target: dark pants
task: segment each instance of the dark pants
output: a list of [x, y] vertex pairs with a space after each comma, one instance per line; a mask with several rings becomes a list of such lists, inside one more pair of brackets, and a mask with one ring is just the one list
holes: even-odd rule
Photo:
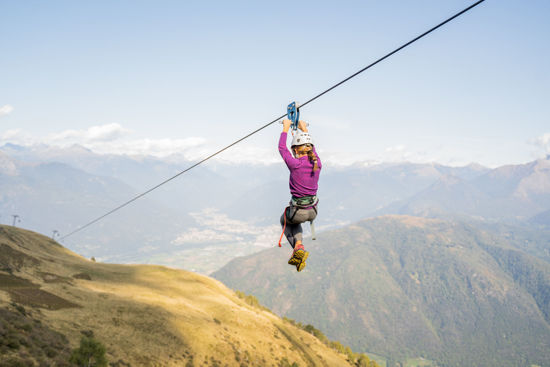
[[286, 214], [286, 227], [284, 233], [288, 241], [294, 249], [297, 241], [302, 241], [302, 228], [301, 224], [307, 221], [311, 221], [315, 219], [317, 215], [316, 209], [312, 208], [307, 209], [303, 209], [290, 206], [281, 217], [280, 220], [281, 226], [284, 226], [285, 218]]

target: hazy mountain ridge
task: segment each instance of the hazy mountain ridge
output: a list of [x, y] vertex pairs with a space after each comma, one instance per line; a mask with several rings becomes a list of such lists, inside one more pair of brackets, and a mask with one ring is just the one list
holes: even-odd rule
[[[237, 255], [244, 255], [272, 245], [278, 238], [278, 217], [288, 202], [288, 172], [283, 164], [254, 166], [209, 162], [180, 177], [97, 224], [68, 239], [66, 245], [82, 254], [119, 262], [157, 263], [197, 270], [206, 273], [215, 270]], [[23, 147], [7, 143], [0, 150], [14, 165], [19, 180], [2, 179], [3, 189], [12, 193], [9, 201], [0, 201], [0, 221], [11, 224], [11, 214], [20, 214], [23, 226], [49, 235], [55, 229], [63, 235], [114, 208], [135, 195], [178, 173], [192, 164], [181, 157], [169, 157], [162, 159], [150, 157], [111, 155], [100, 155], [80, 146], [61, 148], [44, 146]], [[317, 222], [319, 230], [336, 227], [363, 218], [371, 212], [395, 200], [402, 199], [426, 187], [444, 172], [451, 171], [466, 177], [478, 175], [486, 169], [479, 167], [452, 168], [433, 164], [404, 164], [386, 164], [364, 167], [325, 167], [320, 184], [321, 214]], [[214, 250], [217, 262], [207, 260]], [[104, 186], [91, 188], [93, 182], [102, 182]], [[226, 230], [231, 222], [239, 231]]]
[[499, 167], [471, 180], [466, 180], [453, 176], [443, 176], [426, 189], [405, 200], [398, 201], [377, 212], [379, 214], [404, 214], [431, 217], [451, 217], [455, 216], [481, 218], [493, 221], [504, 221], [512, 223], [528, 223], [531, 219], [550, 209], [550, 159], [541, 159], [536, 161], [521, 165]]
[[[281, 299], [274, 307], [277, 312], [317, 326], [331, 336], [353, 346], [393, 357], [421, 356], [451, 365], [507, 365], [506, 359], [525, 366], [529, 362], [544, 365], [547, 361], [548, 297], [548, 272], [546, 263], [534, 260], [533, 256], [550, 263], [549, 237], [545, 224], [548, 172], [546, 162], [540, 160], [523, 165], [502, 167], [492, 170], [474, 165], [456, 168], [432, 164], [385, 164], [363, 167], [325, 167], [320, 184], [319, 242], [314, 244], [306, 274], [294, 274], [286, 264], [288, 250], [275, 249], [236, 261], [223, 270], [231, 269], [251, 284], [231, 285], [252, 293], [271, 306], [265, 299]], [[92, 227], [67, 243], [71, 248], [87, 256], [106, 257], [111, 261], [168, 264], [209, 273], [236, 256], [245, 256], [277, 242], [279, 214], [288, 201], [288, 173], [284, 165], [263, 166], [225, 165], [216, 163], [202, 167]], [[11, 214], [22, 214], [25, 226], [42, 228], [47, 235], [61, 222], [72, 229], [111, 209], [140, 190], [133, 185], [143, 186], [179, 172], [179, 164], [146, 157], [103, 156], [75, 147], [67, 152], [60, 151], [54, 160], [27, 157], [21, 160], [24, 148], [14, 158], [1, 152], [0, 189], [1, 221], [9, 222]], [[481, 218], [483, 223], [471, 225], [417, 218], [387, 223], [378, 219], [360, 222], [336, 231], [322, 232], [328, 228], [338, 228], [382, 209], [390, 213], [412, 213], [426, 217]], [[529, 218], [538, 230], [503, 225], [493, 220], [523, 223]], [[77, 167], [55, 161], [70, 153]], [[390, 238], [389, 242], [380, 243], [379, 238]]]
[[[235, 199], [218, 187], [225, 180], [215, 173], [199, 168], [181, 181], [171, 183], [122, 209], [108, 218], [63, 241], [72, 249], [86, 256], [114, 262], [137, 263], [159, 263], [207, 273], [218, 268], [237, 255], [245, 255], [257, 250], [257, 246], [251, 244], [264, 235], [261, 227], [240, 221], [240, 231], [234, 231], [228, 227], [236, 221], [209, 207], [216, 205], [220, 206]], [[63, 163], [34, 161], [27, 157], [27, 161], [9, 160], [14, 163], [17, 173], [11, 176], [0, 174], [0, 222], [12, 224], [12, 214], [20, 215], [21, 223], [15, 224], [50, 235], [55, 228], [62, 236], [111, 210], [140, 193], [135, 187], [110, 176], [99, 176]], [[145, 175], [150, 182], [158, 179], [160, 170], [163, 174], [175, 174], [174, 167], [155, 160], [136, 161], [128, 157], [113, 157], [102, 162], [113, 170], [125, 171], [138, 181], [131, 182], [143, 189], [152, 187], [144, 185]], [[216, 259], [207, 256], [215, 247], [217, 252]], [[207, 240], [212, 231], [219, 233], [217, 237]], [[184, 236], [192, 239], [183, 244], [179, 241]], [[102, 157], [92, 154], [93, 160], [99, 161]], [[245, 241], [249, 244], [238, 248], [238, 243]], [[226, 184], [223, 188], [231, 190], [232, 184]], [[209, 223], [216, 222], [215, 228]], [[220, 236], [226, 239], [220, 242]], [[275, 229], [272, 238], [276, 237]], [[195, 237], [200, 238], [193, 243]]]
[[550, 210], [547, 210], [536, 215], [530, 219], [530, 223], [537, 225], [541, 225], [545, 226], [550, 227]]
[[[64, 231], [75, 229], [121, 204], [123, 200], [129, 200], [137, 192], [131, 186], [110, 177], [93, 175], [61, 163], [50, 163], [16, 164], [17, 173], [12, 175], [0, 174], [0, 207], [3, 223], [11, 223], [11, 214], [19, 215], [24, 226], [49, 235], [55, 230]], [[122, 213], [118, 215], [116, 223], [110, 222], [101, 223], [94, 231], [81, 234], [77, 246], [72, 242], [73, 248], [84, 254], [101, 258], [133, 252], [143, 247], [169, 242], [175, 237], [181, 227], [175, 227], [173, 222], [170, 227], [163, 225], [171, 216], [170, 210], [146, 198], [135, 204], [134, 209], [139, 215]], [[160, 229], [159, 233], [151, 233], [151, 227]], [[182, 213], [179, 217], [181, 224], [186, 218]], [[97, 246], [103, 246], [99, 251]]]
[[[106, 346], [108, 360], [118, 366], [288, 366], [295, 362], [301, 366], [350, 366], [346, 356], [336, 352], [311, 335], [261, 308], [251, 306], [217, 281], [197, 274], [156, 266], [133, 266], [95, 263], [82, 258], [43, 236], [11, 227], [0, 226], [0, 309], [9, 311], [0, 312], [3, 329], [18, 313], [26, 318], [16, 322], [24, 324], [28, 334], [21, 334], [22, 344], [11, 344], [0, 353], [0, 364], [14, 358], [30, 365], [40, 361], [48, 365], [56, 364], [69, 366], [66, 351], [47, 355], [34, 347], [35, 343], [49, 343], [60, 335], [66, 347], [76, 347], [83, 334], [92, 334]], [[43, 330], [35, 336], [49, 339], [24, 341], [39, 324]]]
[[[135, 191], [142, 192], [154, 186], [160, 182], [176, 174], [193, 163], [181, 157], [161, 159], [155, 157], [106, 154], [97, 154], [90, 150], [78, 145], [65, 148], [54, 147], [43, 145], [25, 147], [10, 145], [4, 145], [0, 150], [23, 162], [32, 163], [62, 163], [68, 165], [92, 175], [110, 177], [131, 185]], [[210, 182], [219, 180], [216, 174], [210, 170], [205, 170], [200, 167], [195, 170], [194, 176], [181, 181], [180, 183], [189, 193], [185, 200], [179, 203], [185, 205], [185, 210], [192, 210], [198, 193], [197, 182], [201, 182], [206, 185]], [[155, 200], [178, 210], [180, 206], [174, 205], [173, 196], [173, 186], [164, 186], [164, 194], [154, 192]]]
[[6, 154], [0, 151], [0, 174], [9, 175], [9, 176], [16, 175], [17, 173], [17, 169], [15, 164], [13, 160]]
[[368, 347], [371, 352], [403, 360], [409, 357], [422, 356], [448, 366], [511, 366], [537, 364], [550, 365], [550, 324], [548, 318], [550, 279], [550, 263], [539, 260], [519, 249], [516, 242], [497, 232], [471, 224], [413, 217], [394, 217], [390, 216], [365, 220], [344, 228], [323, 233], [317, 241], [305, 244], [311, 252], [305, 272], [295, 275], [290, 273], [286, 261], [289, 250], [276, 248], [233, 261], [213, 275], [226, 284], [253, 294], [277, 313], [317, 325], [329, 336], [343, 340], [359, 350]]
[[[284, 164], [266, 165], [227, 164], [211, 161], [172, 181], [125, 208], [67, 240], [66, 245], [82, 254], [118, 262], [159, 263], [209, 273], [222, 266], [233, 257], [248, 254], [273, 245], [278, 239], [278, 219], [288, 202], [288, 173]], [[325, 165], [319, 185], [319, 215], [316, 223], [319, 231], [335, 228], [378, 214], [408, 214], [428, 217], [473, 218], [542, 225], [547, 222], [541, 213], [550, 208], [546, 191], [550, 176], [546, 173], [543, 159], [526, 165], [500, 167], [493, 170], [474, 164], [463, 167], [449, 167], [438, 164], [391, 163], [371, 165], [335, 166]], [[11, 214], [21, 214], [22, 226], [49, 235], [54, 228], [63, 235], [116, 207], [125, 201], [189, 167], [192, 163], [179, 156], [163, 158], [116, 155], [100, 155], [79, 146], [60, 148], [46, 146], [24, 147], [5, 144], [0, 150], [12, 174], [0, 182], [4, 191], [11, 193], [9, 202], [0, 200], [0, 221], [11, 224]], [[89, 183], [77, 177], [88, 175]], [[66, 170], [62, 170], [58, 162], [62, 162]], [[91, 190], [93, 181], [98, 185]]]

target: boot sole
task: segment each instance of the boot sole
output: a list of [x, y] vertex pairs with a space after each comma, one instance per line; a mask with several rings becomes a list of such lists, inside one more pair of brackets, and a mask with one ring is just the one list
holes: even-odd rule
[[305, 251], [305, 252], [302, 258], [301, 257], [301, 261], [296, 267], [298, 272], [300, 272], [305, 268], [306, 264], [306, 259], [308, 258], [309, 254], [309, 252]]
[[295, 252], [294, 252], [291, 258], [289, 259], [288, 264], [291, 265], [296, 266], [300, 264], [304, 255], [305, 250], [299, 250]]
[[290, 260], [289, 258], [288, 264], [294, 266], [298, 265], [300, 262], [300, 260], [293, 257]]

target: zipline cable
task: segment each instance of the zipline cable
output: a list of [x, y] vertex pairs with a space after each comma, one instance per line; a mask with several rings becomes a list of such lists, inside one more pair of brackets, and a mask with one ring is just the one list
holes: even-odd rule
[[367, 66], [334, 85], [304, 103], [300, 104], [300, 108], [310, 103], [344, 83], [384, 60], [403, 49], [439, 28], [458, 17], [467, 12], [486, 0], [480, 0], [475, 3], [461, 11], [457, 13], [451, 17], [437, 25], [420, 35], [389, 53]]
[[[171, 177], [120, 205], [99, 217], [78, 228], [66, 235], [59, 238], [62, 240], [92, 225], [113, 213], [119, 210], [178, 177], [219, 154], [239, 143], [285, 117], [286, 113], [275, 119], [214, 153], [196, 163], [175, 175]], [[386, 59], [415, 42], [470, 10], [486, 0], [480, 0], [473, 4], [418, 36], [394, 50], [358, 71], [339, 82], [300, 105], [300, 109], [331, 91], [341, 85]]]
[[254, 131], [236, 141], [225, 147], [196, 163], [184, 170], [160, 183], [144, 192], [138, 195], [101, 216], [86, 224], [80, 227], [66, 235], [61, 237], [60, 240], [62, 240], [88, 227], [104, 218], [109, 215], [119, 210], [163, 185], [171, 181], [189, 171], [197, 166], [219, 154], [244, 140], [260, 131], [283, 118], [287, 115], [285, 114], [268, 123]]

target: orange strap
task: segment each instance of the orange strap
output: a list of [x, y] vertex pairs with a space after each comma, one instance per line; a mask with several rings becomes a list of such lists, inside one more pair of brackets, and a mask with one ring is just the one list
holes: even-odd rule
[[288, 211], [289, 207], [286, 207], [283, 214], [284, 218], [284, 224], [283, 228], [278, 244], [279, 247], [282, 247], [281, 243], [286, 227], [287, 217], [286, 219], [287, 213], [287, 209]]

